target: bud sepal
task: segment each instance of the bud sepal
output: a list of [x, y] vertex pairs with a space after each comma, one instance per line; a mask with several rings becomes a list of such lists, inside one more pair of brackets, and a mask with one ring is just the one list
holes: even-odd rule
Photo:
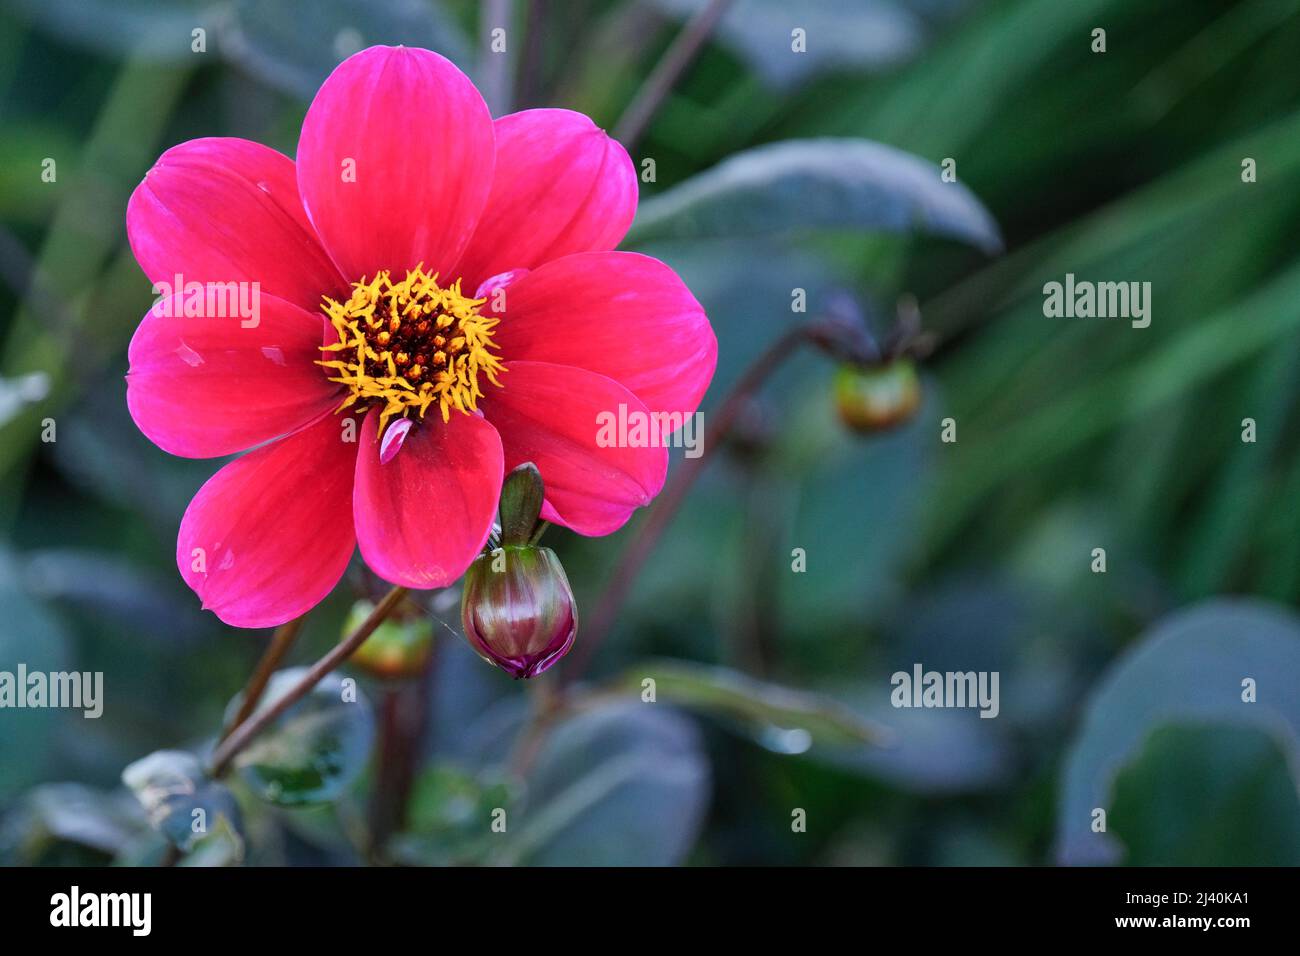
[[500, 497], [499, 508], [501, 529], [500, 540], [503, 546], [522, 546], [532, 543], [544, 501], [544, 486], [539, 470], [532, 462], [525, 462], [514, 469], [506, 476]]

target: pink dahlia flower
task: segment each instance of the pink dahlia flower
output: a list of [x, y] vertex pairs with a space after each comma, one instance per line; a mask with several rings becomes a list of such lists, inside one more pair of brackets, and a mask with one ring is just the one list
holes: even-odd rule
[[[189, 458], [218, 457], [253, 448], [218, 471], [197, 493], [180, 523], [176, 560], [185, 580], [223, 621], [241, 627], [277, 626], [316, 605], [340, 579], [357, 545], [370, 568], [390, 582], [416, 588], [444, 587], [459, 578], [488, 540], [504, 473], [527, 460], [536, 463], [546, 484], [543, 517], [587, 536], [611, 533], [660, 490], [668, 466], [663, 431], [696, 409], [715, 369], [717, 342], [700, 305], [670, 267], [643, 255], [613, 251], [635, 216], [638, 181], [626, 151], [580, 114], [549, 108], [493, 118], [472, 82], [442, 56], [420, 49], [374, 47], [343, 61], [319, 90], [303, 122], [296, 162], [254, 141], [217, 138], [190, 141], [166, 151], [131, 196], [126, 224], [133, 253], [156, 288], [175, 287], [144, 317], [130, 345], [126, 400], [137, 426], [164, 451]], [[631, 448], [600, 440], [602, 412], [653, 423], [655, 434]], [[237, 288], [256, 308], [231, 310]]]

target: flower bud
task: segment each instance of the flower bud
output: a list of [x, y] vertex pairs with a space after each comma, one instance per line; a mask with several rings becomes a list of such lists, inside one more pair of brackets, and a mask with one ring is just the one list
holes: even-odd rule
[[[432, 655], [433, 641], [433, 620], [423, 613], [399, 610], [386, 620], [363, 642], [349, 660], [352, 665], [378, 678], [393, 679], [416, 676], [424, 672]], [[368, 600], [359, 600], [353, 605], [344, 627], [344, 634], [352, 634], [369, 616], [375, 606]]]
[[841, 420], [852, 430], [862, 433], [871, 433], [889, 430], [909, 421], [921, 403], [921, 387], [914, 362], [907, 358], [899, 358], [879, 366], [842, 365], [836, 372], [834, 386], [837, 409]]
[[474, 650], [488, 662], [497, 665], [517, 679], [535, 677], [546, 670], [572, 648], [577, 629], [576, 603], [561, 563], [549, 548], [506, 546], [480, 556], [468, 569], [463, 584], [462, 620], [465, 636]]

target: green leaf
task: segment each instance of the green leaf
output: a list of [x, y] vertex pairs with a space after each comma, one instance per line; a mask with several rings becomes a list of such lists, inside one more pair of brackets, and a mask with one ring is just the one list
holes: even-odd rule
[[229, 789], [207, 777], [198, 758], [189, 752], [164, 750], [155, 752], [129, 765], [122, 771], [122, 780], [135, 795], [147, 813], [150, 825], [182, 851], [190, 852], [215, 833], [222, 834], [221, 839], [232, 851], [225, 862], [237, 862], [242, 856], [241, 818], [238, 806]]
[[[945, 149], [947, 155], [970, 156], [981, 151], [995, 152], [999, 160], [1034, 153], [1036, 144], [1019, 136], [989, 141], [982, 138], [1004, 110], [1024, 124], [1024, 102], [1032, 92], [1048, 98], [1064, 88], [1087, 94], [1109, 86], [1095, 70], [1086, 76], [1090, 82], [1076, 82], [1079, 75], [1062, 72], [1062, 63], [1078, 44], [1072, 63], [1091, 56], [1087, 43], [1076, 41], [1097, 24], [1114, 22], [1126, 9], [1140, 6], [1121, 0], [1019, 0], [1007, 3], [982, 3], [972, 16], [909, 66], [871, 83], [825, 83], [812, 90], [808, 101], [793, 122], [800, 129], [843, 132], [865, 131], [919, 149]], [[1044, 126], [1056, 134], [1045, 145], [1053, 145], [1069, 132], [1056, 113], [1044, 118]], [[1114, 130], [1114, 111], [1092, 110], [1107, 119]]]
[[[73, 656], [63, 624], [45, 606], [31, 597], [24, 586], [24, 558], [0, 549], [0, 619], [5, 623], [0, 629], [0, 670], [16, 676], [19, 664], [25, 664], [28, 673], [67, 671]], [[6, 798], [47, 777], [51, 769], [53, 733], [65, 717], [81, 722], [82, 714], [78, 712], [73, 716], [52, 708], [16, 708], [3, 710], [3, 731], [0, 736], [0, 800]]]
[[[772, 86], [788, 87], [816, 72], [853, 68], [885, 68], [907, 60], [923, 47], [930, 29], [917, 7], [931, 7], [933, 3], [921, 4], [911, 0], [801, 0], [795, 17], [787, 0], [735, 0], [718, 24], [718, 40], [742, 57], [748, 66]], [[692, 16], [706, 6], [709, 0], [654, 0], [655, 5], [676, 16]], [[807, 54], [792, 52], [792, 31], [796, 26], [806, 31]]]
[[[180, 65], [163, 66], [144, 59], [127, 61], [115, 77], [77, 161], [75, 175], [60, 176], [57, 184], [38, 184], [28, 188], [57, 189], [60, 199], [33, 267], [34, 274], [59, 277], [57, 297], [27, 296], [8, 324], [0, 364], [0, 375], [9, 378], [39, 370], [48, 375], [49, 395], [42, 403], [26, 405], [16, 417], [0, 427], [0, 477], [22, 467], [33, 446], [40, 444], [41, 420], [72, 405], [97, 365], [73, 345], [103, 335], [121, 321], [97, 294], [105, 259], [127, 264], [138, 274], [128, 250], [122, 250], [122, 212], [128, 197], [157, 153], [156, 144], [187, 81], [195, 56], [188, 54]], [[59, 332], [50, 324], [51, 308], [60, 313]], [[106, 349], [99, 361], [108, 362], [111, 349]], [[79, 12], [67, 14], [70, 20], [81, 20]], [[188, 51], [188, 27], [182, 39]]]
[[132, 634], [167, 642], [173, 647], [194, 638], [204, 624], [187, 596], [178, 597], [172, 583], [156, 573], [124, 560], [122, 554], [111, 551], [71, 547], [55, 547], [24, 552], [24, 578], [32, 595], [60, 607], [71, 607], [93, 615], [106, 626], [118, 623]]
[[244, 858], [244, 843], [243, 838], [229, 818], [225, 815], [219, 817], [208, 833], [202, 836], [194, 842], [189, 853], [177, 865], [191, 867], [216, 867], [238, 865]]
[[863, 699], [864, 710], [892, 733], [890, 746], [834, 751], [816, 755], [819, 760], [872, 779], [883, 781], [907, 792], [931, 795], [983, 792], [1005, 784], [1012, 767], [1012, 752], [1003, 729], [967, 710], [947, 709], [895, 708], [882, 701], [879, 687], [888, 687], [888, 677], [883, 677]]
[[652, 239], [711, 238], [782, 235], [829, 228], [905, 233], [915, 231], [956, 239], [991, 253], [1001, 250], [1001, 237], [993, 217], [962, 183], [941, 181], [941, 169], [925, 160], [892, 147], [862, 139], [826, 138], [783, 142], [760, 146], [743, 152], [642, 204], [626, 242], [635, 245]]
[[148, 831], [140, 807], [125, 791], [104, 792], [76, 783], [58, 783], [39, 786], [28, 792], [0, 822], [0, 864], [11, 866], [53, 865], [66, 863], [103, 864], [130, 846]]
[[[465, 67], [469, 57], [469, 43], [461, 29], [440, 3], [417, 0], [281, 0], [271, 4], [256, 0], [174, 0], [161, 4], [156, 0], [16, 0], [16, 11], [37, 28], [66, 41], [122, 60], [132, 56], [158, 62], [183, 62], [198, 56], [224, 57], [275, 88], [309, 99], [336, 65], [351, 54], [374, 44], [401, 44], [432, 49]], [[192, 49], [194, 29], [205, 29], [205, 52]]]
[[[782, 631], [815, 646], [829, 629], [839, 628], [844, 620], [871, 614], [898, 592], [906, 563], [916, 546], [916, 519], [926, 499], [937, 461], [935, 436], [939, 433], [944, 400], [926, 375], [921, 409], [912, 421], [890, 433], [866, 439], [850, 434], [835, 415], [830, 388], [827, 383], [787, 410], [790, 425], [777, 444], [778, 463], [772, 467], [785, 479], [783, 506], [773, 508], [766, 520], [780, 524], [780, 573], [771, 573], [770, 591], [777, 596], [777, 613]], [[795, 548], [802, 549], [807, 571], [790, 572]]]
[[1119, 773], [1108, 819], [1108, 830], [1126, 847], [1125, 863], [1135, 866], [1226, 866], [1259, 865], [1294, 866], [1300, 863], [1300, 798], [1276, 740], [1257, 729], [1221, 726], [1171, 727], [1160, 728], [1148, 738], [1137, 761]]
[[500, 836], [492, 831], [493, 816], [508, 810], [514, 798], [509, 785], [503, 780], [473, 775], [446, 764], [428, 768], [416, 779], [411, 795], [406, 832], [395, 838], [391, 846], [394, 856], [400, 861], [415, 865], [467, 865], [484, 861]]
[[193, 56], [191, 31], [197, 28], [211, 29], [219, 21], [218, 13], [226, 5], [212, 0], [174, 0], [161, 4], [154, 0], [14, 0], [13, 8], [35, 27], [69, 42], [118, 58], [134, 56], [163, 61], [180, 61]]
[[[0, 143], [0, 216], [11, 228], [16, 225], [39, 225], [45, 223], [58, 203], [59, 195], [54, 189], [30, 189], [31, 170], [39, 168], [46, 157], [59, 157], [59, 175], [73, 172], [78, 140], [67, 130], [54, 126], [38, 126], [29, 122], [22, 127], [15, 126]], [[20, 379], [6, 382], [6, 391], [23, 384]], [[32, 384], [27, 384], [24, 390], [32, 390]]]
[[739, 722], [762, 745], [779, 752], [801, 753], [813, 745], [844, 746], [881, 743], [892, 738], [892, 732], [832, 699], [758, 680], [728, 668], [706, 666], [685, 661], [651, 660], [629, 671], [618, 683], [628, 691], [640, 695], [647, 679], [654, 679], [655, 699]]
[[[1288, 307], [1300, 293], [1300, 263], [1296, 263], [1246, 297], [1209, 316], [1175, 327], [1143, 360], [1104, 372], [1073, 387], [1063, 387], [1059, 371], [1056, 391], [1022, 403], [1018, 417], [1001, 428], [982, 430], [976, 441], [954, 446], [953, 461], [937, 494], [944, 506], [932, 511], [925, 535], [935, 549], [957, 534], [971, 514], [982, 508], [985, 497], [1020, 475], [1097, 440], [1121, 424], [1139, 422], [1258, 353], [1300, 328], [1300, 315]], [[1000, 450], [995, 456], [970, 452], [991, 442]], [[978, 426], [957, 412], [969, 436]], [[1082, 361], [1076, 349], [1074, 361]]]
[[355, 52], [379, 43], [432, 49], [465, 68], [469, 59], [469, 41], [440, 3], [415, 0], [282, 0], [273, 4], [254, 0], [234, 0], [228, 21], [222, 23], [219, 48], [230, 59], [270, 85], [306, 99], [312, 96], [337, 64]]
[[[1109, 809], [1116, 775], [1135, 758], [1153, 730], [1172, 724], [1253, 726], [1272, 736], [1288, 757], [1295, 775], [1300, 755], [1300, 699], [1294, 692], [1300, 684], [1300, 623], [1291, 612], [1259, 600], [1219, 599], [1177, 613], [1156, 624], [1138, 644], [1115, 663], [1091, 696], [1080, 732], [1067, 757], [1057, 830], [1057, 859], [1066, 864], [1111, 864], [1123, 857], [1123, 846], [1109, 833], [1092, 831], [1095, 808]], [[1257, 700], [1244, 702], [1243, 681], [1255, 681]]]
[[58, 416], [57, 440], [48, 446], [53, 462], [63, 477], [91, 500], [106, 502], [127, 509], [162, 533], [171, 527], [197, 489], [211, 474], [211, 463], [193, 460], [167, 460], [158, 456], [156, 447], [138, 431], [119, 395], [99, 385], [90, 388], [78, 406]]
[[701, 826], [708, 798], [710, 774], [696, 726], [668, 707], [639, 703], [608, 706], [582, 712], [556, 726], [547, 737], [528, 778], [526, 803], [509, 815], [504, 844], [492, 861], [499, 863], [568, 866], [666, 866], [681, 863], [693, 844]]
[[[374, 740], [374, 719], [371, 705], [352, 680], [330, 673], [234, 759], [242, 777], [258, 795], [272, 803], [287, 806], [330, 802], [338, 798], [365, 768]], [[292, 688], [308, 670], [300, 667], [278, 671], [273, 675], [255, 713], [261, 713]], [[237, 695], [227, 711], [232, 718], [241, 701]]]

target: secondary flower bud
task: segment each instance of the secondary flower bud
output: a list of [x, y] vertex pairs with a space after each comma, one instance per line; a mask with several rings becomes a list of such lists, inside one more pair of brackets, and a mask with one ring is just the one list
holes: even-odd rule
[[921, 402], [921, 387], [914, 363], [909, 358], [898, 358], [884, 365], [872, 366], [843, 365], [837, 371], [834, 382], [835, 399], [840, 418], [849, 428], [861, 433], [872, 433], [892, 429], [911, 419]]
[[532, 678], [544, 672], [572, 648], [577, 628], [577, 610], [572, 591], [559, 559], [549, 548], [506, 546], [480, 556], [470, 567], [463, 582], [462, 622], [467, 641], [480, 656], [518, 678]]
[[[431, 658], [433, 646], [433, 622], [425, 613], [402, 609], [383, 622], [357, 650], [349, 660], [352, 665], [382, 679], [394, 679], [416, 676], [424, 672]], [[351, 634], [368, 618], [374, 607], [370, 601], [360, 600], [355, 603], [347, 619], [343, 634]]]

